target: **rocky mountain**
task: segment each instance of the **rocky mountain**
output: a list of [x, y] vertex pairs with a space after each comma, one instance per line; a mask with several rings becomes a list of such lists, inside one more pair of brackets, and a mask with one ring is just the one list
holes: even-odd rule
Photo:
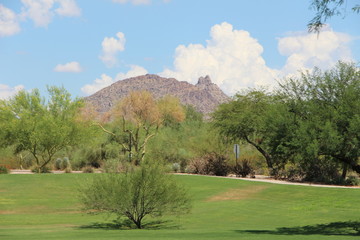
[[194, 85], [184, 81], [179, 81], [173, 78], [165, 78], [152, 74], [147, 74], [145, 75], [126, 79], [118, 81], [111, 85], [100, 90], [92, 95], [84, 99], [94, 105], [98, 112], [105, 112], [111, 109], [113, 105], [128, 94], [129, 92], [134, 91], [146, 90], [152, 93], [156, 99], [160, 98], [166, 95], [171, 95], [179, 98], [182, 104], [188, 105], [192, 105], [200, 112], [206, 115], [212, 112], [218, 105], [227, 101], [231, 98], [225, 95], [219, 87], [211, 81], [209, 76], [199, 78], [198, 83]]

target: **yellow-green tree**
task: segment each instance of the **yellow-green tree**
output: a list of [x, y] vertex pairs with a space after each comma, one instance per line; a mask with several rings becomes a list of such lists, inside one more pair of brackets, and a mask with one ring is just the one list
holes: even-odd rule
[[16, 154], [24, 151], [30, 153], [34, 158], [36, 162], [36, 166], [39, 172], [47, 166], [52, 160], [55, 154], [61, 150], [69, 146], [75, 145], [83, 139], [84, 133], [84, 129], [76, 118], [78, 110], [82, 104], [81, 100], [76, 99], [72, 100], [70, 95], [64, 88], [52, 87], [48, 87], [49, 96], [47, 101], [40, 96], [40, 92], [36, 89], [31, 92], [21, 91], [11, 99], [0, 101], [0, 127], [2, 130], [0, 136], [0, 144], [2, 147], [13, 146]]
[[[185, 118], [185, 112], [178, 99], [173, 97], [167, 96], [159, 100], [155, 100], [151, 93], [147, 91], [134, 91], [124, 98], [117, 104], [113, 108], [110, 115], [110, 119], [116, 126], [121, 128], [121, 132], [107, 129], [100, 123], [97, 124], [102, 128], [102, 130], [111, 135], [122, 145], [124, 151], [128, 153], [129, 157], [129, 161], [138, 166], [143, 160], [146, 153], [146, 146], [149, 140], [156, 135], [158, 128], [164, 124], [171, 122], [182, 122]], [[125, 133], [127, 136], [123, 137]]]

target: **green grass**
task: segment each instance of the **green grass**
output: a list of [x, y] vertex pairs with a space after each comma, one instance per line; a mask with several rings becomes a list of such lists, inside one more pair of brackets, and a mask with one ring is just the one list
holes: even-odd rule
[[340, 189], [282, 185], [251, 182], [232, 179], [226, 179], [201, 176], [175, 176], [187, 186], [193, 198], [193, 208], [191, 214], [179, 217], [162, 218], [161, 223], [149, 218], [144, 221], [149, 228], [140, 230], [133, 229], [129, 230], [121, 229], [113, 221], [113, 217], [99, 216], [94, 216], [81, 213], [77, 197], [77, 190], [80, 184], [88, 179], [96, 176], [96, 174], [45, 174], [41, 175], [0, 175], [0, 239], [152, 239], [291, 239], [360, 239], [360, 235], [354, 230], [358, 225], [360, 229], [360, 189]]

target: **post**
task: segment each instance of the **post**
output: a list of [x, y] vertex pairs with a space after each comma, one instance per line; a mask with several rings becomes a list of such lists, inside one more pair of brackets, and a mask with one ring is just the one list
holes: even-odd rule
[[239, 159], [240, 152], [240, 148], [238, 144], [234, 144], [234, 151], [236, 160], [236, 164], [237, 164], [237, 160]]

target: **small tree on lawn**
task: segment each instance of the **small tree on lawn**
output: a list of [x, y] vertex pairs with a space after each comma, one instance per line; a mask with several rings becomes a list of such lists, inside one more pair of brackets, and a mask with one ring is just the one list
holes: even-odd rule
[[190, 201], [187, 193], [185, 189], [177, 183], [171, 175], [167, 175], [161, 170], [155, 166], [144, 166], [123, 174], [107, 174], [96, 176], [92, 182], [81, 190], [80, 199], [86, 211], [93, 212], [105, 212], [116, 215], [119, 217], [125, 217], [132, 221], [139, 229], [143, 227], [142, 222], [144, 218], [149, 215], [155, 217], [167, 214], [184, 214], [189, 212], [190, 208]]

